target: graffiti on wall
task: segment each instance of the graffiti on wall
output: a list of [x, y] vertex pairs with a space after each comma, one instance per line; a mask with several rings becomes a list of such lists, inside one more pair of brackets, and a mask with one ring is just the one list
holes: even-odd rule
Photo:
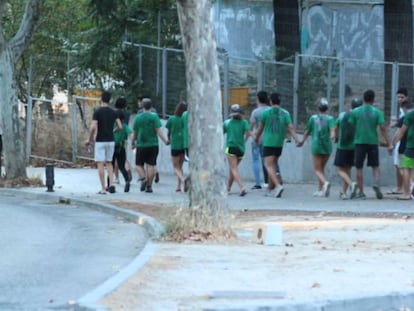
[[373, 60], [383, 60], [383, 6], [375, 5], [377, 6], [355, 7], [341, 7], [338, 10], [333, 7], [321, 6], [314, 6], [309, 9], [303, 19], [303, 35], [308, 39], [305, 39], [303, 54], [312, 55], [334, 55], [346, 58]]
[[218, 1], [216, 4], [216, 8], [213, 12], [213, 16], [215, 23], [217, 43], [218, 47], [224, 49], [231, 55], [238, 57], [243, 57], [252, 58], [259, 57], [263, 58], [273, 56], [274, 46], [273, 15], [273, 8], [271, 3], [256, 5], [242, 1], [235, 3], [230, 3]]

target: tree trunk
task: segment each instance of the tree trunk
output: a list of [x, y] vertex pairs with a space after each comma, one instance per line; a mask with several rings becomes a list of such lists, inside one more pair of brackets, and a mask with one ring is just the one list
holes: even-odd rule
[[296, 52], [300, 52], [300, 26], [299, 15], [298, 0], [273, 0], [274, 18], [275, 43], [276, 51], [276, 60], [282, 60], [295, 54]]
[[[413, 64], [413, 22], [412, 5], [411, 0], [401, 0], [397, 1], [391, 0], [384, 0], [384, 59], [387, 61]], [[399, 66], [399, 73], [400, 77], [398, 82], [400, 87], [407, 87], [411, 101], [414, 97], [413, 80], [413, 69], [409, 66]], [[385, 104], [384, 108], [386, 116], [390, 116], [391, 98], [391, 87], [392, 69], [390, 65], [385, 65]], [[396, 110], [391, 113], [396, 115]]]
[[0, 104], [1, 110], [1, 123], [3, 131], [3, 142], [4, 164], [7, 179], [22, 178], [26, 178], [26, 165], [24, 147], [24, 141], [22, 138], [18, 113], [18, 100], [16, 94], [16, 85], [14, 77], [14, 61], [13, 61], [10, 49], [6, 47], [5, 49], [0, 50], [0, 66], [2, 73], [0, 76], [0, 94], [2, 99]]
[[227, 174], [225, 167], [222, 111], [219, 72], [217, 62], [216, 44], [213, 29], [213, 25], [210, 18], [211, 6], [211, 0], [178, 0], [177, 5], [186, 62], [186, 71], [189, 119], [189, 142], [191, 186], [190, 191], [190, 206], [196, 212], [201, 211], [208, 214], [215, 224], [223, 225], [223, 219], [222, 211], [227, 212], [227, 195], [225, 182]]
[[[3, 131], [3, 149], [6, 175], [6, 179], [27, 178], [24, 145], [20, 129], [20, 123], [18, 113], [18, 104], [15, 75], [15, 66], [17, 61], [28, 45], [38, 24], [40, 0], [29, 0], [26, 4], [19, 28], [13, 37], [7, 42], [5, 38], [4, 31], [0, 20], [0, 66], [1, 70], [0, 79], [0, 102], [1, 124]], [[0, 19], [4, 17], [5, 8], [7, 7], [8, 0], [0, 0]], [[31, 133], [26, 134], [31, 136]]]

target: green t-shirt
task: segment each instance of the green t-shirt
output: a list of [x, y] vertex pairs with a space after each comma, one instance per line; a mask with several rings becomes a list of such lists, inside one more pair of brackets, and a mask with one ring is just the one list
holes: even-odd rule
[[157, 114], [150, 112], [144, 112], [137, 115], [134, 121], [133, 129], [137, 134], [137, 139], [136, 143], [137, 147], [147, 147], [158, 146], [158, 137], [155, 129], [161, 128], [161, 123], [160, 119]]
[[263, 143], [262, 143], [264, 147], [282, 147], [286, 136], [286, 129], [288, 125], [292, 124], [290, 113], [286, 110], [278, 106], [274, 106], [270, 108], [263, 111], [259, 118], [259, 122], [263, 124]]
[[233, 118], [225, 120], [223, 126], [223, 130], [226, 135], [227, 133], [226, 140], [226, 147], [237, 147], [240, 151], [245, 152], [245, 134], [250, 130], [250, 126], [247, 120], [243, 119], [236, 119]]
[[315, 114], [310, 117], [307, 123], [305, 130], [311, 134], [312, 139], [311, 150], [312, 154], [318, 154], [327, 155], [331, 154], [332, 150], [332, 143], [330, 135], [330, 130], [335, 127], [335, 120], [332, 116], [325, 114]]
[[384, 116], [382, 112], [378, 109], [369, 104], [365, 104], [353, 110], [351, 116], [351, 122], [354, 124], [355, 132], [354, 144], [365, 144], [378, 145], [378, 134], [377, 130], [378, 126], [384, 123]]
[[189, 144], [188, 129], [188, 111], [186, 111], [182, 114], [183, 128], [183, 145], [184, 149], [188, 149]]
[[[124, 121], [122, 124], [122, 130], [114, 132], [114, 137], [115, 145], [117, 146], [121, 146], [123, 147], [125, 143], [125, 141], [132, 132], [132, 130]], [[117, 126], [115, 123], [114, 129], [118, 127]]]
[[414, 149], [414, 110], [410, 111], [404, 115], [403, 123], [406, 127], [407, 125], [407, 132], [406, 149]]
[[354, 127], [352, 123], [350, 121], [351, 116], [351, 112], [349, 110], [348, 112], [344, 112], [340, 113], [336, 121], [336, 126], [338, 129], [338, 135], [339, 133], [337, 147], [339, 149], [348, 150], [352, 150], [355, 148], [354, 139]]
[[181, 117], [179, 116], [173, 115], [171, 116], [170, 116], [166, 124], [166, 128], [168, 129], [170, 136], [170, 141], [171, 149], [174, 150], [180, 150], [184, 149], [184, 132], [183, 134], [184, 125], [182, 115]]

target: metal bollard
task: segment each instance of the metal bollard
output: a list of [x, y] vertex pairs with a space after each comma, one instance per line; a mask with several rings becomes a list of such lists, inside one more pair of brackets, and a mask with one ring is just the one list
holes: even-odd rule
[[47, 164], [45, 169], [46, 179], [47, 192], [54, 192], [53, 188], [54, 184], [54, 166], [51, 164]]

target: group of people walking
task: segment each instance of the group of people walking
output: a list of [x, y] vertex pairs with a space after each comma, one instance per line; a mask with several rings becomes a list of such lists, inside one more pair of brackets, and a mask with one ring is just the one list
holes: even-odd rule
[[[171, 145], [171, 152], [173, 167], [178, 179], [177, 192], [184, 190], [184, 181], [183, 165], [188, 143], [186, 131], [187, 125], [186, 113], [187, 106], [184, 102], [177, 105], [174, 115], [169, 118], [166, 125], [168, 135], [164, 135], [160, 118], [153, 107], [151, 99], [147, 98], [138, 98], [138, 111], [130, 129], [129, 124], [129, 114], [126, 110], [126, 101], [123, 97], [116, 100], [114, 110], [109, 105], [111, 97], [110, 92], [104, 91], [101, 96], [101, 106], [94, 111], [90, 128], [89, 138], [85, 143], [88, 147], [94, 144], [94, 159], [97, 165], [101, 189], [98, 194], [115, 193], [114, 178], [114, 166], [120, 171], [125, 181], [124, 192], [129, 192], [132, 178], [131, 167], [126, 158], [126, 142], [131, 139], [131, 148], [135, 149], [135, 162], [140, 184], [140, 190], [149, 193], [153, 192], [152, 184], [159, 181], [159, 177], [156, 166], [159, 149], [159, 138], [166, 145]], [[107, 171], [107, 178], [105, 178], [105, 167]]]
[[[261, 159], [264, 170], [263, 174], [267, 187], [267, 195], [280, 197], [283, 191], [283, 186], [277, 177], [279, 172], [277, 163], [283, 149], [283, 145], [287, 131], [298, 147], [302, 147], [307, 138], [311, 136], [311, 151], [314, 172], [318, 181], [317, 189], [313, 195], [317, 197], [326, 197], [330, 195], [330, 189], [331, 185], [325, 174], [325, 167], [333, 151], [333, 144], [337, 143], [334, 161], [338, 174], [343, 182], [340, 193], [340, 199], [365, 199], [366, 195], [364, 190], [363, 169], [365, 161], [367, 166], [372, 168], [373, 180], [372, 187], [378, 200], [383, 199], [383, 194], [380, 187], [379, 136], [390, 153], [395, 151], [394, 164], [396, 165], [397, 187], [390, 193], [402, 195], [397, 199], [410, 200], [413, 187], [411, 175], [414, 164], [414, 143], [412, 144], [414, 133], [414, 112], [411, 112], [406, 88], [402, 88], [397, 91], [397, 96], [401, 109], [400, 118], [395, 126], [400, 128], [391, 140], [388, 134], [383, 112], [374, 105], [375, 99], [375, 93], [372, 89], [364, 92], [362, 99], [354, 98], [349, 104], [348, 111], [340, 113], [336, 119], [328, 113], [329, 104], [326, 98], [320, 98], [317, 103], [318, 112], [308, 118], [303, 136], [300, 140], [293, 128], [289, 113], [280, 107], [279, 95], [275, 93], [270, 95], [268, 104], [266, 91], [257, 92], [257, 108], [252, 111], [250, 120], [253, 130], [253, 138], [252, 153], [255, 184], [251, 189], [261, 189], [259, 160]], [[356, 182], [351, 179], [351, 170], [355, 165], [356, 171]]]
[[[247, 190], [240, 176], [238, 167], [245, 154], [246, 141], [251, 137], [252, 143], [252, 163], [255, 182], [253, 190], [262, 188], [260, 176], [262, 171], [267, 190], [265, 195], [281, 198], [284, 188], [278, 164], [286, 139], [293, 140], [297, 147], [302, 147], [307, 139], [311, 137], [311, 153], [314, 172], [318, 182], [314, 197], [329, 197], [331, 185], [325, 174], [325, 167], [333, 151], [333, 144], [337, 143], [334, 161], [338, 174], [343, 182], [340, 193], [340, 199], [365, 199], [363, 172], [364, 163], [371, 167], [374, 181], [372, 187], [378, 199], [382, 199], [383, 195], [380, 186], [379, 147], [379, 135], [381, 135], [389, 152], [394, 152], [394, 163], [396, 167], [396, 186], [392, 193], [401, 195], [398, 199], [410, 199], [412, 189], [411, 172], [414, 167], [414, 142], [414, 114], [411, 110], [406, 89], [400, 88], [397, 95], [401, 109], [400, 119], [393, 125], [399, 129], [393, 138], [389, 139], [383, 112], [374, 105], [376, 95], [372, 89], [364, 92], [362, 99], [353, 98], [347, 110], [335, 118], [329, 114], [329, 104], [327, 98], [320, 98], [317, 102], [318, 112], [309, 117], [303, 134], [300, 139], [293, 126], [290, 113], [281, 107], [281, 94], [262, 91], [257, 92], [257, 107], [252, 111], [249, 119], [245, 118], [241, 107], [237, 104], [232, 105], [229, 117], [223, 124], [223, 131], [226, 136], [225, 152], [229, 165], [229, 174], [226, 191], [230, 192], [234, 182], [238, 185], [240, 196], [246, 196]], [[158, 142], [160, 138], [165, 145], [171, 145], [171, 154], [172, 164], [177, 180], [176, 192], [186, 191], [185, 186], [186, 182], [183, 165], [188, 153], [188, 116], [186, 103], [181, 103], [176, 106], [174, 113], [166, 122], [167, 136], [163, 132], [160, 118], [155, 111], [150, 98], [139, 98], [140, 108], [131, 128], [129, 128], [129, 114], [126, 110], [126, 101], [122, 98], [116, 99], [115, 110], [109, 107], [111, 93], [103, 92], [101, 98], [101, 107], [94, 112], [87, 145], [95, 143], [94, 158], [97, 163], [99, 178], [101, 186], [100, 194], [113, 193], [115, 189], [113, 182], [113, 168], [115, 163], [125, 180], [125, 192], [129, 191], [132, 178], [131, 167], [126, 159], [126, 142], [130, 137], [132, 146], [135, 150], [135, 162], [140, 183], [140, 190], [151, 193], [153, 182], [157, 174], [156, 164], [159, 151]], [[356, 169], [356, 182], [351, 179], [351, 170], [354, 165]], [[105, 166], [109, 177], [105, 178]]]

